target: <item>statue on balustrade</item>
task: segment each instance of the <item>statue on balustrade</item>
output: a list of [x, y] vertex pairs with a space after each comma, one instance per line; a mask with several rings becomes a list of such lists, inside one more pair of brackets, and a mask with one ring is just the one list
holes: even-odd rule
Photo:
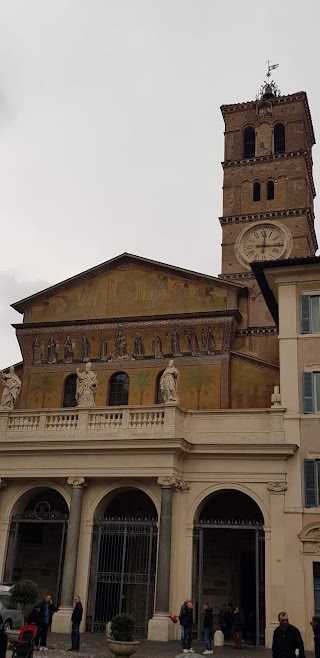
[[48, 363], [51, 364], [56, 363], [58, 359], [59, 351], [59, 342], [54, 340], [53, 336], [50, 336], [48, 343]]
[[160, 379], [160, 391], [163, 399], [165, 403], [174, 402], [179, 404], [178, 385], [180, 377], [179, 371], [175, 368], [173, 360], [170, 360], [168, 365], [162, 375]]
[[15, 402], [21, 388], [21, 381], [15, 373], [13, 365], [11, 366], [8, 374], [0, 371], [0, 375], [4, 388], [1, 399], [0, 408], [2, 410], [13, 410]]
[[133, 355], [132, 353], [133, 358], [143, 358], [145, 354], [145, 351], [142, 337], [139, 332], [136, 332], [136, 333], [133, 338]]
[[85, 362], [89, 362], [90, 358], [90, 344], [89, 339], [85, 336], [87, 335], [83, 334], [82, 341], [82, 361]]
[[36, 339], [33, 342], [33, 362], [35, 365], [40, 364], [41, 364], [41, 348], [40, 343], [38, 338], [34, 338]]
[[162, 343], [160, 335], [155, 330], [152, 339], [152, 344], [153, 348], [154, 358], [163, 358], [162, 347]]
[[216, 346], [214, 336], [211, 327], [208, 327], [207, 332], [204, 328], [202, 331], [202, 345], [203, 351], [207, 352], [207, 354], [214, 354], [216, 351]]
[[95, 406], [94, 393], [98, 385], [98, 381], [97, 376], [92, 370], [92, 366], [90, 362], [87, 361], [84, 372], [80, 372], [79, 368], [77, 368], [77, 375], [76, 392], [75, 396], [77, 403], [79, 407], [91, 407]]
[[69, 335], [67, 335], [64, 345], [64, 359], [65, 363], [72, 363], [74, 355], [75, 342], [71, 339]]

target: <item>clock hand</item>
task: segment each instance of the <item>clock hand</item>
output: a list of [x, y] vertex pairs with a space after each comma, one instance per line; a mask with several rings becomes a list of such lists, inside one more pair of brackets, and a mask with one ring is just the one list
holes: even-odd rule
[[274, 243], [270, 244], [264, 243], [262, 244], [255, 244], [256, 248], [264, 248], [262, 253], [264, 253], [265, 248], [268, 247], [281, 247], [285, 246], [281, 243]]

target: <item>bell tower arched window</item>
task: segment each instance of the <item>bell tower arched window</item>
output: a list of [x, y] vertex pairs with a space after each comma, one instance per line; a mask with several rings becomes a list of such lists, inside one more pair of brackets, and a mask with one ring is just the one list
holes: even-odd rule
[[118, 372], [112, 376], [110, 380], [109, 391], [109, 406], [120, 406], [128, 404], [129, 386], [129, 378], [127, 374], [123, 372]]
[[274, 130], [274, 153], [284, 153], [285, 151], [285, 128], [283, 124], [279, 123], [275, 125]]
[[63, 407], [76, 407], [77, 405], [76, 398], [75, 398], [77, 379], [77, 374], [72, 374], [66, 378], [64, 385]]
[[244, 128], [243, 139], [243, 152], [244, 158], [248, 158], [255, 157], [255, 129], [251, 126]]
[[253, 185], [253, 202], [260, 201], [260, 184], [259, 182], [255, 182]]
[[267, 182], [267, 200], [273, 200], [274, 198], [274, 182], [270, 180], [268, 181]]

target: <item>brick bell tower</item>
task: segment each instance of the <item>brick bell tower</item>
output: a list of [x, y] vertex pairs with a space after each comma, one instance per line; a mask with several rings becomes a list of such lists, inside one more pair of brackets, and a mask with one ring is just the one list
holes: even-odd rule
[[[243, 281], [249, 287], [254, 286], [254, 279], [249, 262], [277, 259], [313, 256], [318, 248], [314, 225], [314, 205], [315, 189], [312, 170], [312, 146], [316, 144], [306, 92], [300, 92], [284, 96], [280, 95], [274, 82], [270, 80], [270, 71], [273, 67], [268, 66], [267, 80], [261, 89], [258, 100], [254, 101], [222, 106], [221, 110], [225, 124], [225, 148], [223, 166], [223, 215], [220, 219], [222, 230], [222, 279]], [[269, 324], [265, 311], [257, 324], [258, 313], [254, 313], [255, 318], [249, 316], [249, 325], [261, 326], [261, 322]]]

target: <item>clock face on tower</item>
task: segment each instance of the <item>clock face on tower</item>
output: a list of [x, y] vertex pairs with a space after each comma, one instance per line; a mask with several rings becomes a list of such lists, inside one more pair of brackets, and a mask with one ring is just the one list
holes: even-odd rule
[[292, 237], [288, 229], [277, 222], [262, 222], [251, 225], [242, 231], [238, 237], [235, 246], [235, 252], [239, 262], [250, 270], [250, 263], [254, 261], [266, 261], [279, 259], [288, 257], [292, 248]]

